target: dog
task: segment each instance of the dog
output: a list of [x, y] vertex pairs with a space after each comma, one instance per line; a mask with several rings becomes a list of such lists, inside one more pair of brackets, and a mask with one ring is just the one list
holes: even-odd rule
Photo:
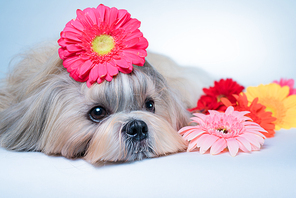
[[177, 132], [181, 128], [189, 124], [190, 113], [186, 109], [195, 106], [198, 98], [202, 93], [201, 88], [210, 84], [209, 78], [204, 73], [193, 68], [180, 67], [167, 57], [153, 53], [149, 54], [143, 67], [135, 66], [130, 74], [119, 73], [110, 83], [106, 81], [100, 84], [94, 84], [89, 88], [83, 83], [73, 80], [62, 64], [62, 60], [58, 57], [58, 45], [47, 45], [28, 51], [3, 81], [0, 90], [0, 140], [1, 146], [9, 150], [22, 151], [38, 151], [50, 155], [61, 155], [67, 158], [83, 158], [93, 164], [104, 161], [113, 162], [123, 162], [155, 157], [186, 150], [187, 144]]

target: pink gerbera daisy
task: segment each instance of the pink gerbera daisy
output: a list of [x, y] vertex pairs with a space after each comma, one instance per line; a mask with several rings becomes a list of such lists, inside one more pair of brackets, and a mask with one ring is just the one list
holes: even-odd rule
[[209, 149], [211, 154], [218, 154], [227, 148], [232, 156], [234, 156], [238, 153], [239, 149], [245, 152], [250, 152], [253, 150], [260, 150], [260, 147], [263, 145], [265, 137], [261, 132], [267, 132], [256, 123], [251, 120], [251, 118], [244, 116], [250, 112], [246, 111], [234, 111], [234, 107], [230, 106], [226, 109], [225, 113], [212, 110], [210, 110], [208, 115], [203, 114], [199, 113], [193, 114], [197, 117], [190, 118], [199, 125], [195, 126], [188, 126], [183, 128], [178, 131], [183, 137], [184, 139], [189, 141], [189, 143], [187, 151], [191, 151], [196, 148], [200, 148], [200, 153], [203, 154]]
[[64, 29], [61, 33], [61, 37], [58, 42], [61, 47], [59, 51], [60, 58], [63, 59], [63, 64], [69, 73], [71, 77], [80, 82], [87, 82], [87, 86], [90, 87], [94, 82], [101, 83], [105, 80], [111, 81], [113, 77], [117, 75], [119, 71], [123, 73], [130, 73], [133, 69], [133, 65], [143, 66], [147, 55], [146, 48], [148, 47], [148, 43], [139, 29], [140, 25], [140, 21], [131, 17], [131, 15], [125, 10], [119, 10], [114, 7], [110, 8], [101, 4], [96, 8], [87, 8], [83, 10], [77, 10], [77, 18], [69, 21]]

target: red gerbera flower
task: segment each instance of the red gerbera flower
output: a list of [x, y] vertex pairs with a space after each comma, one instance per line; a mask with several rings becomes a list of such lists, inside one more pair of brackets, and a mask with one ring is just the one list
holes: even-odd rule
[[83, 10], [77, 10], [77, 18], [70, 21], [61, 33], [61, 37], [58, 42], [61, 47], [59, 51], [60, 58], [63, 59], [63, 65], [75, 80], [81, 82], [87, 82], [87, 86], [89, 87], [95, 82], [100, 83], [104, 81], [104, 80], [111, 81], [113, 77], [117, 75], [119, 71], [123, 73], [130, 73], [133, 69], [133, 65], [143, 66], [147, 55], [146, 48], [148, 47], [148, 43], [139, 29], [141, 23], [136, 19], [131, 18], [131, 15], [125, 10], [119, 10], [115, 8], [110, 8], [101, 4], [96, 8], [87, 8]]
[[222, 79], [221, 80], [217, 82], [216, 80], [214, 83], [214, 87], [206, 88], [203, 89], [204, 93], [207, 95], [211, 96], [216, 97], [217, 101], [217, 102], [221, 102], [220, 98], [224, 97], [228, 98], [231, 102], [235, 102], [236, 101], [234, 97], [233, 98], [233, 94], [237, 94], [241, 93], [244, 89], [244, 87], [240, 85], [235, 81], [234, 81], [231, 79], [225, 79], [227, 80]]
[[202, 95], [198, 101], [196, 107], [187, 110], [193, 113], [203, 113], [208, 114], [208, 110], [213, 110], [224, 111], [226, 110], [226, 106], [221, 103], [222, 102], [217, 102], [217, 98], [212, 96], [206, 95]]
[[235, 81], [231, 79], [221, 79], [220, 81], [216, 81], [214, 82], [214, 86], [209, 88], [204, 88], [203, 90], [205, 94], [201, 96], [197, 103], [197, 107], [190, 109], [188, 109], [189, 111], [200, 112], [208, 114], [208, 110], [213, 110], [224, 111], [226, 110], [226, 106], [221, 102], [221, 98], [225, 97], [229, 99], [233, 104], [236, 100], [233, 96], [233, 94], [238, 94], [242, 92], [244, 88], [244, 87], [240, 85]]
[[254, 121], [254, 122], [258, 124], [268, 132], [268, 133], [263, 134], [267, 137], [270, 138], [270, 137], [274, 137], [275, 131], [275, 125], [273, 122], [277, 119], [273, 117], [272, 118], [272, 113], [267, 111], [265, 111], [266, 107], [258, 102], [258, 98], [255, 98], [250, 105], [248, 105], [248, 101], [246, 95], [243, 93], [239, 95], [233, 95], [236, 100], [236, 102], [235, 103], [229, 102], [231, 101], [226, 98], [221, 98], [222, 103], [227, 107], [232, 106], [233, 106], [236, 111], [247, 111], [251, 112], [245, 115], [249, 117]]

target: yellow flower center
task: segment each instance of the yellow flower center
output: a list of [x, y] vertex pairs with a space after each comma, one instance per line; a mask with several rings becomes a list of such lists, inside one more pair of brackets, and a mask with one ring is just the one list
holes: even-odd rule
[[112, 36], [108, 35], [99, 35], [101, 36], [97, 36], [92, 42], [92, 49], [100, 55], [104, 55], [109, 53], [114, 47], [114, 40]]

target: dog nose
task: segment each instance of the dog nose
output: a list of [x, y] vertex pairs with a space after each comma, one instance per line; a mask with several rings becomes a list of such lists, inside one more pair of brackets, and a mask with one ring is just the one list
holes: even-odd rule
[[148, 135], [148, 127], [146, 123], [144, 121], [140, 120], [133, 120], [129, 122], [124, 126], [126, 127], [125, 130], [126, 134], [134, 140], [139, 141], [146, 139]]

